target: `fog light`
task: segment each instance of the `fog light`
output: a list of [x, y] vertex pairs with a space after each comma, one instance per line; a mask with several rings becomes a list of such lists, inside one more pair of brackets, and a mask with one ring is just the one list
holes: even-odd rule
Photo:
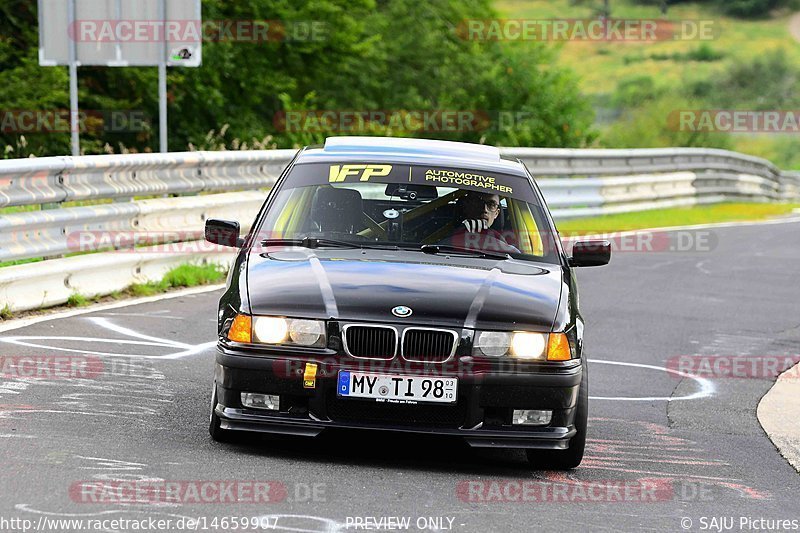
[[512, 425], [546, 425], [550, 423], [552, 418], [552, 411], [548, 410], [513, 410]]
[[279, 411], [279, 395], [273, 395], [250, 393], [243, 392], [241, 395], [241, 402], [243, 406], [250, 408], [270, 410]]

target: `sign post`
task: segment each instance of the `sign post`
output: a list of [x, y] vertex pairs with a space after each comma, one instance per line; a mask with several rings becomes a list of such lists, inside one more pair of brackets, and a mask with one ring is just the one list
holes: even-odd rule
[[[158, 67], [158, 82], [159, 104], [159, 134], [160, 152], [164, 153], [168, 152], [167, 88], [167, 75], [166, 64], [169, 51], [166, 38], [166, 30]], [[162, 18], [165, 22], [167, 18], [166, 0], [159, 0], [159, 7]]]
[[[79, 125], [78, 83], [77, 69], [76, 44], [74, 39], [68, 43], [69, 53], [69, 84], [70, 106], [70, 119], [71, 151], [73, 156], [80, 156]], [[74, 24], [75, 20], [75, 0], [68, 0], [68, 21], [71, 28]]]
[[39, 32], [40, 42], [38, 63], [42, 66], [68, 66], [70, 77], [70, 114], [71, 144], [73, 155], [80, 155], [79, 134], [80, 125], [78, 103], [78, 66], [126, 67], [131, 66], [158, 66], [159, 124], [159, 144], [161, 152], [168, 152], [167, 103], [167, 66], [199, 67], [202, 62], [202, 33], [201, 0], [38, 0]]

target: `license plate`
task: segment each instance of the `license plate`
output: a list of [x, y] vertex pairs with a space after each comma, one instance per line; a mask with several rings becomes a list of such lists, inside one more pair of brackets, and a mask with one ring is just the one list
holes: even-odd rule
[[420, 402], [443, 403], [456, 403], [458, 378], [449, 378], [372, 374], [347, 371], [339, 371], [337, 392], [340, 397], [363, 398], [374, 399], [379, 402], [396, 403], [416, 403]]

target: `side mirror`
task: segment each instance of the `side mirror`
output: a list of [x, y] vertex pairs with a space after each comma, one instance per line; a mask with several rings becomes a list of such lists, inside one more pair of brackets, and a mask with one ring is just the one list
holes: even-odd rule
[[205, 239], [209, 242], [223, 246], [236, 247], [240, 247], [245, 243], [243, 239], [239, 238], [240, 231], [240, 227], [239, 223], [235, 221], [231, 221], [215, 219], [208, 219], [205, 224]]
[[603, 240], [597, 240], [595, 241], [579, 241], [574, 244], [572, 251], [572, 256], [569, 261], [570, 266], [577, 267], [582, 267], [601, 266], [609, 263], [611, 256], [611, 245], [609, 241]]

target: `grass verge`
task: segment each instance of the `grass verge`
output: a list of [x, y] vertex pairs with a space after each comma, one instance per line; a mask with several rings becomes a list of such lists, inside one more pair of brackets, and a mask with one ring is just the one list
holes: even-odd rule
[[33, 258], [29, 259], [25, 259], [15, 260], [4, 262], [0, 262], [0, 268], [7, 266], [13, 266], [32, 263], [38, 262], [44, 260], [41, 258]]
[[763, 220], [791, 214], [794, 209], [800, 208], [800, 204], [723, 203], [713, 205], [663, 209], [560, 221], [556, 224], [561, 235], [573, 235], [616, 232], [642, 229], [741, 221], [752, 221]]
[[173, 288], [178, 288], [191, 287], [210, 284], [218, 282], [225, 278], [227, 272], [217, 264], [199, 265], [188, 264], [181, 265], [167, 272], [165, 276], [159, 282], [151, 282], [143, 284], [132, 284], [127, 290], [131, 296], [149, 296], [166, 291]]

